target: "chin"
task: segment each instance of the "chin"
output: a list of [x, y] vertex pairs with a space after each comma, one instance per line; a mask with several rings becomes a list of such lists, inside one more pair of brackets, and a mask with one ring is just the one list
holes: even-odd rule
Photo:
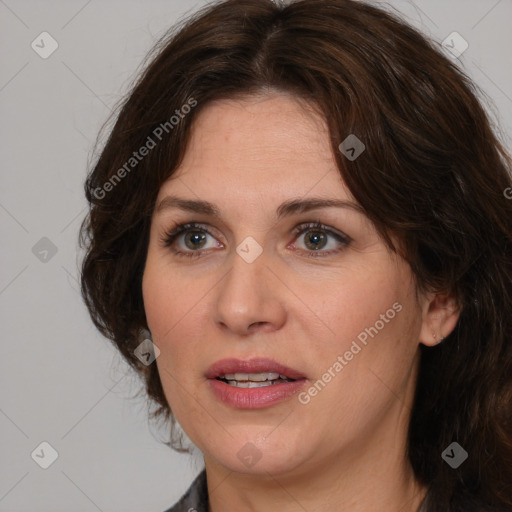
[[304, 447], [300, 443], [284, 433], [277, 435], [275, 431], [269, 435], [269, 439], [265, 438], [260, 427], [244, 428], [244, 434], [239, 433], [233, 437], [229, 436], [229, 442], [220, 440], [216, 447], [206, 445], [208, 454], [230, 471], [247, 474], [263, 476], [285, 474], [292, 472], [304, 463]]

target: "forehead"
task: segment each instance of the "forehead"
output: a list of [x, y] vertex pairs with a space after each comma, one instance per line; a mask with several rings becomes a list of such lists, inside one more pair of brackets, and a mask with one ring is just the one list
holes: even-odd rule
[[218, 195], [222, 194], [226, 202], [243, 200], [255, 206], [274, 198], [277, 202], [291, 196], [322, 195], [344, 199], [351, 198], [351, 194], [344, 185], [332, 153], [328, 128], [323, 118], [312, 106], [290, 95], [277, 93], [240, 99], [216, 101], [204, 107], [194, 122], [184, 158], [180, 166], [169, 180], [163, 186], [159, 196], [185, 188], [190, 196], [191, 188], [201, 199], [217, 201]]

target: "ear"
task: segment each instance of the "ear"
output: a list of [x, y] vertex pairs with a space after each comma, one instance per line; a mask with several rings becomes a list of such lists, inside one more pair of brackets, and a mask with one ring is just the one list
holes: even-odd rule
[[460, 309], [453, 295], [441, 293], [431, 293], [424, 298], [422, 310], [422, 325], [420, 333], [420, 342], [428, 346], [434, 346], [438, 344], [445, 338], [449, 336], [455, 327], [460, 317]]

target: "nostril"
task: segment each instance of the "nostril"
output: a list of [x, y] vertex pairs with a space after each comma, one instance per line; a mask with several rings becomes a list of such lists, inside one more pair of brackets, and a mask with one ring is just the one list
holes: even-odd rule
[[256, 326], [263, 325], [267, 322], [255, 322], [249, 325], [249, 329], [254, 327], [252, 326]]

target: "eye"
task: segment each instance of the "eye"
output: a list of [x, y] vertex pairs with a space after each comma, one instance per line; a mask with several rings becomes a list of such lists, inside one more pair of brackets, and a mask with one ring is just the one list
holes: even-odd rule
[[[203, 225], [195, 223], [188, 223], [177, 226], [169, 232], [165, 233], [162, 241], [165, 247], [171, 248], [172, 252], [179, 256], [188, 257], [192, 258], [201, 256], [203, 250], [214, 248], [219, 248], [223, 247]], [[208, 237], [214, 238], [214, 242], [208, 246]], [[178, 248], [175, 248], [176, 242], [183, 242], [178, 244]]]
[[[224, 247], [204, 225], [196, 223], [188, 223], [176, 226], [170, 231], [165, 233], [162, 238], [162, 244], [173, 252], [178, 257], [196, 258], [202, 256], [205, 250]], [[297, 248], [308, 257], [326, 257], [344, 250], [352, 241], [348, 236], [333, 230], [318, 222], [300, 224], [293, 230], [294, 240], [292, 247], [296, 247], [296, 241], [303, 237], [303, 247]], [[213, 238], [208, 245], [208, 237]]]
[[[303, 238], [303, 248], [299, 248], [306, 252], [307, 257], [325, 257], [340, 252], [350, 245], [352, 240], [348, 236], [333, 230], [318, 222], [301, 224], [294, 230], [294, 234], [298, 239]], [[295, 246], [295, 242], [292, 244]]]

